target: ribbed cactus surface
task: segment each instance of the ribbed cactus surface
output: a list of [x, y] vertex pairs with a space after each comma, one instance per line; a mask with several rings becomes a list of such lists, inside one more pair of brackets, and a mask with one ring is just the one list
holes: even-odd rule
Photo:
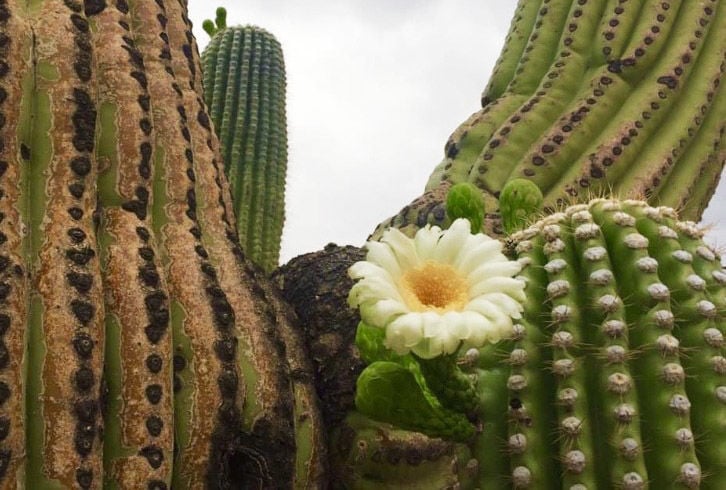
[[285, 104], [286, 88], [284, 60], [280, 44], [271, 33], [255, 26], [237, 26], [219, 29], [214, 35], [202, 54], [204, 94], [214, 126], [220, 141], [225, 170], [231, 186], [238, 229], [244, 250], [249, 258], [268, 272], [277, 267], [285, 212], [285, 183], [287, 163], [287, 137]]
[[[474, 182], [487, 195], [487, 211], [495, 214], [499, 193], [509, 180], [523, 178], [533, 181], [542, 189], [546, 209], [611, 192], [618, 197], [644, 199], [653, 204], [679, 208], [684, 219], [699, 219], [716, 187], [726, 158], [723, 142], [726, 101], [723, 76], [726, 66], [726, 6], [723, 0], [680, 1], [558, 0], [519, 0], [503, 50], [483, 94], [482, 107], [455, 130], [445, 145], [445, 157], [430, 177], [426, 190], [461, 182]], [[415, 227], [417, 222], [439, 223], [435, 213], [414, 203], [382, 226]], [[492, 222], [488, 230], [502, 231]]]
[[237, 488], [242, 485], [276, 488], [316, 485], [324, 466], [322, 434], [314, 393], [306, 375], [310, 370], [287, 314], [268, 283], [257, 277], [238, 244], [229, 189], [221, 164], [219, 146], [202, 98], [200, 64], [184, 1], [0, 0], [0, 433], [0, 488]]
[[[383, 488], [391, 482], [397, 482], [397, 488], [426, 488], [426, 482], [444, 482], [464, 488], [691, 488], [720, 489], [726, 487], [726, 358], [724, 354], [726, 278], [717, 253], [702, 241], [703, 231], [691, 222], [680, 222], [672, 208], [653, 208], [640, 201], [597, 200], [549, 216], [514, 236], [509, 243], [510, 252], [523, 266], [527, 297], [523, 318], [516, 324], [512, 341], [460, 354], [459, 365], [476, 378], [482, 409], [480, 432], [464, 445], [441, 446], [443, 442], [350, 416], [338, 429], [335, 474], [346, 476], [339, 482], [339, 488]], [[407, 482], [398, 478], [410, 474]]]

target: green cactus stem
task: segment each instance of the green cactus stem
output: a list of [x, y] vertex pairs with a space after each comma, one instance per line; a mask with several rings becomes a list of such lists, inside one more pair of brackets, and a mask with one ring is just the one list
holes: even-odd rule
[[[541, 220], [510, 237], [510, 254], [519, 260], [527, 286], [523, 314], [510, 341], [473, 352], [458, 352], [458, 362], [464, 372], [477, 375], [483, 403], [482, 420], [488, 422], [468, 445], [479, 470], [475, 481], [460, 488], [644, 488], [647, 484], [660, 488], [722, 488], [726, 482], [726, 414], [724, 345], [726, 281], [717, 252], [703, 243], [703, 231], [691, 222], [680, 222], [673, 208], [654, 208], [641, 201], [598, 200], [586, 205], [576, 205]], [[350, 463], [357, 449], [351, 446], [344, 467], [360, 478], [364, 470]]]
[[[441, 186], [472, 182], [484, 192], [487, 210], [495, 214], [501, 191], [508, 181], [521, 178], [533, 181], [542, 191], [546, 210], [551, 211], [570, 203], [604, 195], [639, 199], [680, 209], [684, 219], [699, 219], [714, 191], [724, 162], [720, 139], [726, 114], [723, 104], [724, 43], [719, 39], [726, 26], [723, 1], [685, 2], [678, 0], [662, 2], [556, 1], [519, 2], [505, 45], [482, 98], [483, 108], [469, 117], [446, 141], [444, 158], [431, 175], [425, 190], [431, 192]], [[433, 210], [413, 202], [387, 223], [416, 228], [416, 222], [434, 222]], [[488, 231], [499, 234], [505, 230], [490, 219]]]
[[269, 32], [254, 26], [220, 28], [218, 20], [218, 29], [203, 54], [205, 100], [209, 107], [212, 121], [221, 143], [222, 155], [232, 191], [238, 231], [245, 251], [251, 260], [269, 272], [278, 265], [280, 242], [284, 220], [284, 198], [287, 161], [287, 140], [285, 106], [285, 70], [283, 56], [279, 42]]

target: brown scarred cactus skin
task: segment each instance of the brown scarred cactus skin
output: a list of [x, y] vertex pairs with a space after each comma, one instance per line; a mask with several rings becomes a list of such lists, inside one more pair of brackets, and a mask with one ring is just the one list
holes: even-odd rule
[[218, 144], [202, 99], [200, 63], [184, 1], [76, 0], [0, 0], [0, 285], [0, 488], [57, 488], [267, 488], [316, 487], [325, 475], [326, 458], [321, 417], [312, 385], [312, 370], [294, 324], [297, 320], [260, 272], [247, 261], [238, 243], [229, 189], [222, 168]]

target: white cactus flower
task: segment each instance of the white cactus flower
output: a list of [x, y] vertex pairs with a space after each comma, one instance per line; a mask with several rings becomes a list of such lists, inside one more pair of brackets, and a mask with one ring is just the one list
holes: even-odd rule
[[418, 231], [414, 239], [410, 239], [398, 230], [392, 228], [385, 232], [380, 242], [367, 242], [367, 259], [350, 266], [349, 274], [356, 282], [349, 294], [349, 305], [360, 308], [361, 318], [367, 325], [385, 329], [385, 346], [399, 354], [413, 353], [427, 359], [454, 352], [462, 346], [466, 349], [482, 347], [486, 341], [493, 343], [512, 335], [512, 319], [520, 318], [525, 284], [523, 279], [513, 277], [521, 271], [521, 264], [509, 260], [501, 253], [502, 243], [481, 233], [471, 235], [469, 220], [457, 219], [448, 230], [428, 226]]

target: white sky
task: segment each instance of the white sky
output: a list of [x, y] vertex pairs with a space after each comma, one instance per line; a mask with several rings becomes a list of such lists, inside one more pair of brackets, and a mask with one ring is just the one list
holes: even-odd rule
[[[213, 17], [217, 5], [227, 8], [229, 24], [257, 24], [274, 34], [282, 45], [286, 63], [289, 154], [286, 200], [287, 213], [282, 245], [281, 264], [297, 255], [322, 249], [328, 243], [362, 245], [377, 224], [388, 218], [422, 192], [428, 176], [443, 156], [443, 146], [451, 132], [479, 107], [479, 99], [508, 30], [516, 0], [477, 1], [473, 0], [275, 0], [215, 1], [189, 0], [189, 12], [201, 50], [210, 38], [201, 28], [202, 20]], [[713, 223], [726, 217], [726, 186], [722, 185], [703, 221]], [[726, 245], [726, 226], [714, 229], [712, 242]]]

